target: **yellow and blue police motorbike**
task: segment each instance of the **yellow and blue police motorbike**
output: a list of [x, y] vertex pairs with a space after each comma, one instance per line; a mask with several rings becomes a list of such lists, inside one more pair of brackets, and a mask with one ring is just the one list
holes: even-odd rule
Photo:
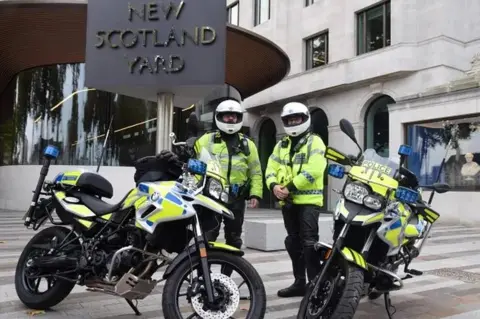
[[[202, 217], [218, 214], [233, 219], [233, 213], [223, 205], [228, 202], [224, 174], [217, 159], [203, 148], [199, 159], [189, 159], [179, 180], [140, 182], [118, 204], [110, 205], [101, 199], [113, 197], [113, 187], [105, 178], [95, 173], [76, 171], [68, 171], [58, 174], [53, 181], [45, 181], [50, 165], [59, 155], [59, 149], [49, 145], [44, 152], [44, 162], [30, 208], [24, 218], [26, 226], [38, 230], [48, 219], [54, 226], [44, 228], [31, 239], [20, 256], [15, 273], [15, 286], [19, 299], [29, 308], [43, 310], [55, 306], [68, 296], [76, 284], [86, 286], [88, 290], [114, 295], [125, 299], [137, 315], [141, 315], [133, 301], [143, 299], [151, 293], [160, 281], [165, 281], [162, 298], [163, 316], [170, 319], [184, 318], [182, 312], [186, 310], [191, 314], [184, 317], [224, 319], [233, 317], [241, 311], [243, 317], [251, 319], [263, 318], [266, 310], [266, 297], [264, 285], [257, 271], [243, 256], [244, 252], [236, 248], [216, 242], [208, 242], [202, 228]], [[251, 296], [241, 297], [239, 287], [234, 277], [211, 271], [213, 265], [228, 267], [240, 275], [241, 285], [246, 284]], [[163, 266], [167, 266], [161, 280], [155, 280], [152, 275]], [[244, 298], [250, 301], [250, 309], [240, 309], [240, 301]], [[45, 291], [39, 291], [41, 280], [46, 280]], [[181, 293], [181, 288], [186, 288], [186, 292]], [[181, 304], [181, 297], [187, 300]]]
[[[319, 243], [315, 246], [319, 253], [322, 270], [310, 284], [300, 306], [297, 318], [348, 319], [353, 318], [361, 298], [367, 295], [372, 300], [384, 295], [387, 313], [390, 319], [395, 309], [391, 304], [389, 292], [402, 289], [404, 280], [423, 273], [408, 266], [419, 255], [433, 225], [440, 215], [431, 207], [432, 195], [427, 203], [421, 196], [422, 188], [439, 193], [447, 192], [450, 187], [446, 184], [436, 183], [432, 185], [420, 187], [415, 174], [404, 167], [405, 160], [411, 153], [411, 147], [403, 144], [399, 149], [400, 160], [398, 162], [379, 156], [373, 148], [362, 151], [356, 140], [354, 130], [350, 122], [342, 118], [340, 122], [340, 129], [356, 144], [360, 151], [358, 156], [347, 155], [331, 147], [327, 147], [325, 155], [327, 159], [337, 163], [328, 165], [328, 175], [340, 179], [346, 177], [343, 189], [337, 192], [341, 197], [337, 203], [333, 216], [334, 220], [333, 245]], [[404, 273], [408, 275], [402, 279], [397, 273], [398, 268], [404, 264]]]

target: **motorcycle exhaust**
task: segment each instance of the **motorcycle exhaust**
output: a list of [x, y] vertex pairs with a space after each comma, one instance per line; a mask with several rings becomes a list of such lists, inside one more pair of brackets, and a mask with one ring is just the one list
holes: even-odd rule
[[70, 257], [60, 257], [44, 256], [36, 258], [32, 261], [31, 265], [38, 268], [48, 270], [56, 269], [61, 270], [72, 270], [77, 268], [78, 263], [76, 258]]

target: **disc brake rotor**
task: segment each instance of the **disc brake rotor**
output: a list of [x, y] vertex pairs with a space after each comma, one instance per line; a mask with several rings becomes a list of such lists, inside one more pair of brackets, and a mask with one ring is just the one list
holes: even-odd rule
[[224, 308], [221, 310], [212, 310], [208, 309], [204, 310], [204, 305], [205, 301], [201, 299], [206, 299], [206, 295], [204, 298], [200, 293], [195, 296], [191, 299], [192, 306], [194, 310], [201, 318], [206, 319], [227, 319], [232, 316], [238, 308], [240, 300], [240, 296], [239, 289], [237, 285], [232, 278], [223, 274], [219, 273], [212, 273], [211, 278], [214, 288], [214, 292], [217, 288], [221, 288], [223, 291], [228, 292], [229, 295], [224, 304]]

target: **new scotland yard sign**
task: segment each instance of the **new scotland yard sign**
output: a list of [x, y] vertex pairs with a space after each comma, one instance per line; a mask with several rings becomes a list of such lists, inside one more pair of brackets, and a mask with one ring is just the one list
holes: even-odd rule
[[86, 85], [99, 89], [153, 100], [159, 92], [172, 92], [176, 94], [197, 95], [205, 88], [210, 89], [225, 83], [226, 14], [225, 0], [194, 0], [149, 2], [134, 0], [89, 0], [88, 7], [86, 53]]

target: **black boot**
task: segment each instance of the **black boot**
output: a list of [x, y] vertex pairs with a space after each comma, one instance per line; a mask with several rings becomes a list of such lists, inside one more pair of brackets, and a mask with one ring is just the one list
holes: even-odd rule
[[306, 287], [306, 281], [304, 280], [295, 280], [295, 282], [290, 286], [286, 288], [282, 289], [277, 292], [278, 297], [284, 298], [297, 297], [302, 297], [305, 295]]

